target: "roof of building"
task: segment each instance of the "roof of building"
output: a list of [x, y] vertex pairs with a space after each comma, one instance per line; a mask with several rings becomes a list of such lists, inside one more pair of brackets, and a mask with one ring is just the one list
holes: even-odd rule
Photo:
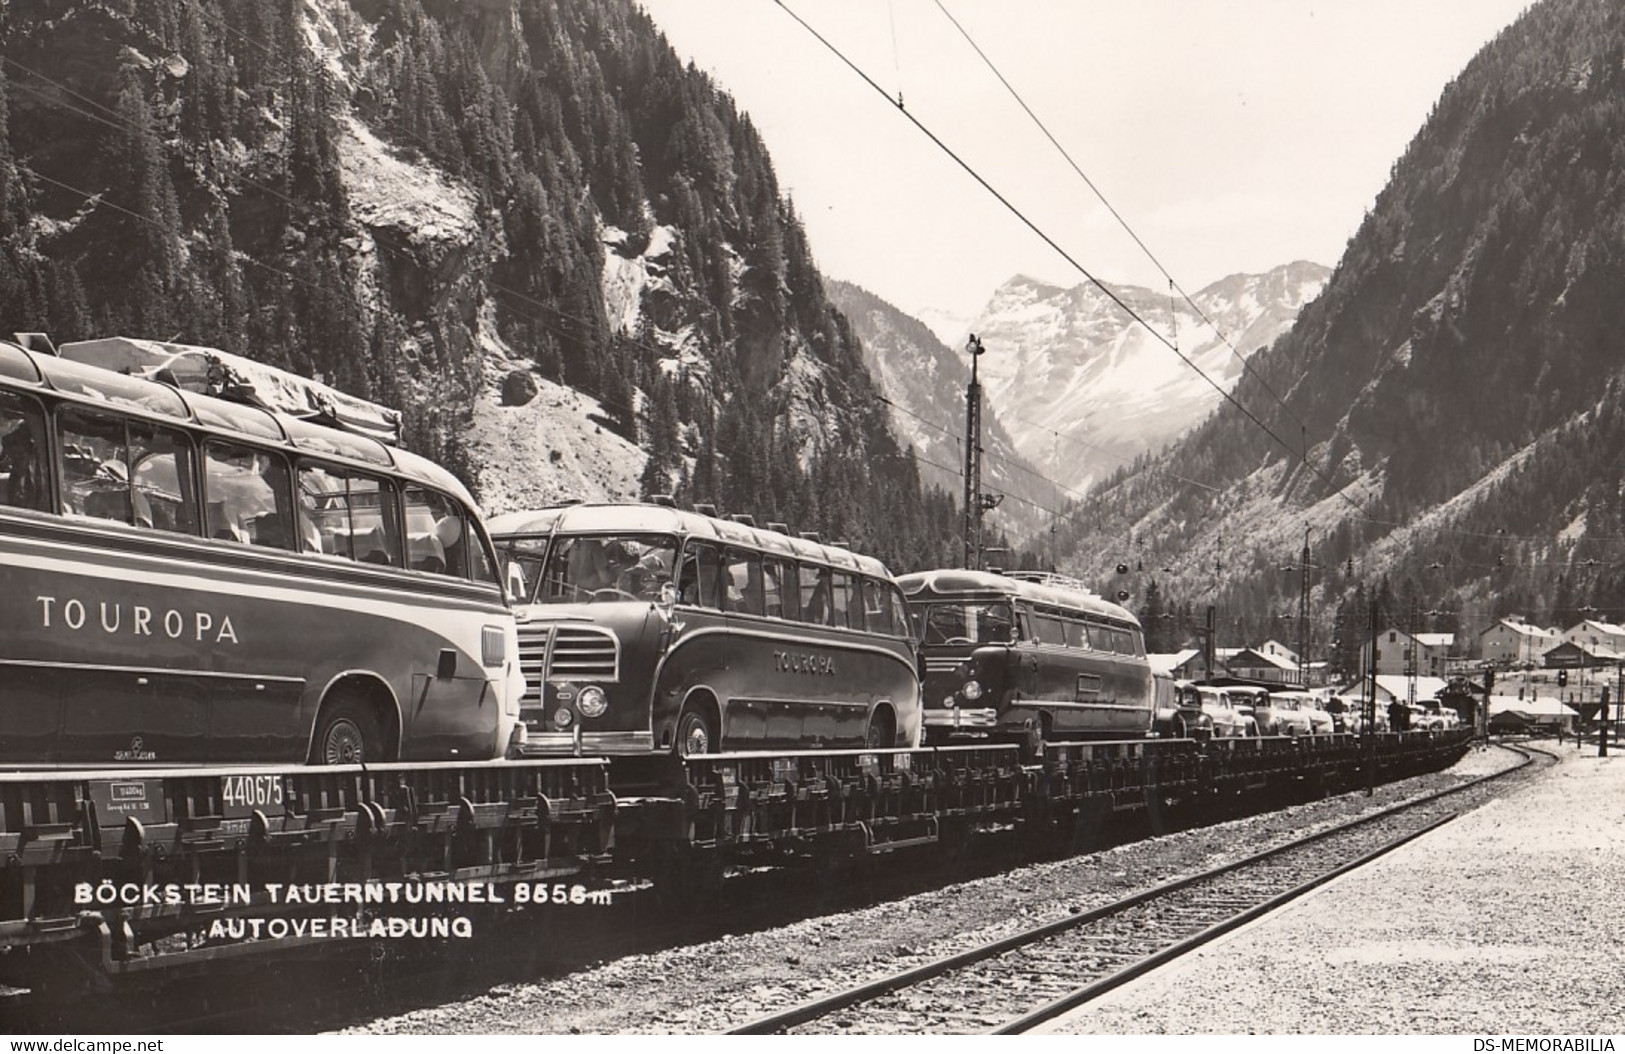
[[1269, 655], [1256, 649], [1248, 647], [1237, 650], [1226, 658], [1226, 663], [1234, 668], [1238, 660], [1244, 665], [1248, 665], [1255, 659], [1262, 664], [1284, 670], [1297, 670], [1297, 661], [1288, 660], [1278, 656]]
[[1565, 633], [1571, 635], [1589, 629], [1607, 636], [1625, 636], [1625, 626], [1601, 621], [1588, 619], [1580, 622], [1569, 628]]
[[1192, 659], [1201, 655], [1199, 649], [1183, 649], [1174, 653], [1148, 653], [1146, 657], [1149, 665], [1153, 671], [1171, 674]]
[[1509, 696], [1495, 695], [1490, 697], [1489, 712], [1491, 716], [1499, 713], [1510, 712], [1521, 714], [1527, 717], [1554, 717], [1577, 716], [1577, 711], [1553, 697], [1543, 696], [1530, 699], [1521, 699]]
[[1480, 636], [1505, 628], [1524, 636], [1549, 637], [1556, 637], [1562, 635], [1557, 631], [1536, 626], [1522, 620], [1520, 616], [1507, 616], [1480, 632]]

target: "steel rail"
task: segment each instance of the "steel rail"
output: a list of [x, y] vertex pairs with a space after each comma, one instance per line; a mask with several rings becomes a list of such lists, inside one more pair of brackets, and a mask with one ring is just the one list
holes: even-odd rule
[[[773, 1034], [812, 1021], [838, 1011], [1037, 942], [1051, 936], [1094, 922], [1208, 881], [1417, 808], [1520, 771], [1533, 762], [1531, 755], [1516, 747], [1506, 747], [1522, 755], [1522, 760], [1512, 767], [1363, 816], [1212, 869], [1170, 881], [1110, 903], [1070, 915], [991, 942], [799, 1004], [781, 1012], [755, 1019], [728, 1030], [725, 1034]], [[1436, 823], [1378, 851], [1378, 856], [1431, 829]], [[1366, 861], [1362, 859], [1322, 878], [1322, 882]], [[1269, 910], [1257, 906], [1248, 909], [1249, 919]]]

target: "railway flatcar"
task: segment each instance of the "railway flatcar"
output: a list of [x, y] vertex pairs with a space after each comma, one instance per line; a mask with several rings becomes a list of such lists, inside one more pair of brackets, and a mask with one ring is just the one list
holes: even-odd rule
[[519, 647], [526, 685], [521, 707], [526, 754], [708, 754], [731, 750], [913, 747], [919, 744], [921, 711], [914, 641], [904, 598], [880, 561], [788, 532], [657, 504], [581, 504], [498, 516], [491, 521], [519, 617]]
[[1147, 661], [1140, 623], [1129, 611], [1087, 591], [1081, 582], [1046, 573], [1000, 573], [947, 569], [903, 575], [898, 580], [922, 629], [926, 741], [934, 743], [986, 738], [1020, 741], [1033, 753], [1047, 740], [1144, 738], [1152, 734], [1156, 700], [1153, 675]]
[[0, 730], [0, 766], [114, 767], [216, 764], [494, 759], [502, 757], [517, 726], [519, 678], [516, 635], [488, 537], [467, 490], [446, 470], [378, 439], [394, 435], [393, 411], [213, 349], [114, 338], [64, 346], [55, 355], [0, 342]]

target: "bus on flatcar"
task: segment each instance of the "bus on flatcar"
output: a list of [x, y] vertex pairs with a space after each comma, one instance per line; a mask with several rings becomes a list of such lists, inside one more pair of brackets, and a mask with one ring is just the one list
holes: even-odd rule
[[916, 746], [921, 732], [915, 645], [904, 598], [880, 561], [783, 531], [660, 504], [581, 504], [499, 515], [490, 521], [519, 618], [519, 649], [527, 687], [520, 706], [528, 754], [709, 754], [726, 750]]
[[492, 759], [504, 756], [517, 729], [517, 640], [489, 539], [467, 491], [450, 472], [357, 430], [332, 427], [263, 406], [322, 407], [325, 421], [360, 415], [389, 435], [394, 413], [240, 357], [195, 347], [115, 338], [64, 345], [57, 355], [0, 342], [0, 766], [21, 767]]
[[944, 569], [903, 575], [897, 579], [922, 630], [924, 717], [928, 744], [982, 738], [1020, 742], [1033, 752], [1045, 741], [1140, 738], [1152, 734], [1156, 707], [1155, 687], [1138, 620], [1128, 611], [1087, 591], [1081, 583], [1051, 574]]

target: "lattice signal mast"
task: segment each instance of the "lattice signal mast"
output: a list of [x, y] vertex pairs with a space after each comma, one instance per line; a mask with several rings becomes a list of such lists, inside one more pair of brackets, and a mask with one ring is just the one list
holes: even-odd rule
[[966, 397], [965, 488], [964, 501], [964, 561], [966, 569], [978, 569], [980, 561], [983, 504], [981, 492], [981, 390], [978, 378], [978, 361], [985, 349], [976, 334], [970, 334], [966, 346], [972, 360], [972, 371]]

